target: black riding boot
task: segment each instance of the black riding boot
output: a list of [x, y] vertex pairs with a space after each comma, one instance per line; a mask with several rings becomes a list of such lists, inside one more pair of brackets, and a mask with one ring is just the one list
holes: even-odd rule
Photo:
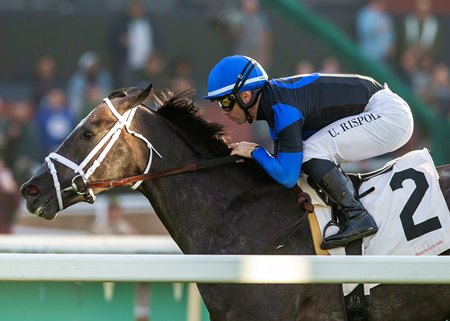
[[329, 249], [337, 247], [344, 246], [353, 241], [376, 233], [378, 229], [376, 223], [372, 217], [363, 206], [358, 199], [357, 194], [352, 183], [346, 174], [341, 171], [334, 163], [324, 160], [313, 159], [307, 162], [306, 170], [303, 171], [316, 177], [310, 177], [324, 193], [334, 202], [339, 206], [348, 223], [340, 229], [338, 233], [330, 236], [325, 239], [320, 247], [323, 249]]

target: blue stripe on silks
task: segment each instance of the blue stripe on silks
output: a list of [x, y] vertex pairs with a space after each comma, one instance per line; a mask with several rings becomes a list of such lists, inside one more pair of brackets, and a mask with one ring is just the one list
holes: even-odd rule
[[293, 187], [297, 182], [300, 176], [301, 168], [303, 157], [303, 152], [289, 153], [285, 153], [279, 152], [278, 157], [274, 157], [267, 152], [264, 148], [257, 148], [252, 154], [252, 158], [277, 182], [282, 185], [288, 188]]
[[289, 105], [279, 103], [272, 106], [274, 113], [274, 123], [275, 127], [274, 129], [274, 134], [278, 136], [278, 135], [283, 129], [297, 121], [303, 119], [303, 116], [299, 109]]
[[290, 89], [296, 89], [307, 85], [311, 83], [320, 77], [320, 74], [316, 73], [305, 76], [301, 78], [297, 81], [293, 83], [286, 83], [282, 82], [283, 80], [284, 79], [288, 80], [291, 78], [285, 78], [275, 79], [270, 80], [270, 83], [278, 87]]

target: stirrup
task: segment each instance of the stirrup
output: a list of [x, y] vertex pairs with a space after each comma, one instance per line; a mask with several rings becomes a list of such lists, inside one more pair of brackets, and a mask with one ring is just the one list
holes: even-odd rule
[[334, 235], [339, 234], [342, 230], [342, 226], [336, 221], [332, 219], [326, 224], [323, 230], [322, 236], [322, 240], [323, 240], [320, 246], [322, 250], [326, 250], [331, 248], [327, 247], [326, 247], [328, 243], [326, 241], [326, 236], [325, 238], [326, 232], [330, 227], [338, 227], [339, 229], [339, 230], [336, 234], [332, 234]]
[[[353, 235], [349, 237], [340, 238], [332, 240], [328, 240], [324, 238], [321, 247], [324, 250], [326, 250], [338, 247], [345, 247], [350, 243], [356, 240], [375, 234], [378, 230], [378, 228], [373, 228]], [[331, 236], [329, 237], [336, 236], [340, 233], [338, 233]]]

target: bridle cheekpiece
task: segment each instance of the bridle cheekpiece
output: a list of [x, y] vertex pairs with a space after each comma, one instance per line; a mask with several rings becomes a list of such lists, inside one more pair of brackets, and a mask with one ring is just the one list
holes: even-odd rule
[[[90, 177], [100, 165], [118, 139], [123, 128], [130, 134], [140, 139], [145, 142], [149, 151], [149, 155], [147, 165], [144, 171], [144, 174], [148, 173], [150, 169], [153, 157], [153, 151], [161, 158], [163, 157], [144, 136], [130, 129], [131, 124], [139, 105], [126, 111], [123, 115], [120, 115], [108, 97], [102, 100], [108, 107], [117, 120], [113, 127], [109, 131], [89, 153], [79, 165], [65, 157], [55, 152], [50, 153], [45, 159], [46, 162], [52, 176], [60, 211], [64, 209], [62, 198], [62, 192], [72, 192], [85, 197], [85, 202], [94, 203], [96, 198], [94, 191], [87, 186]], [[78, 174], [72, 179], [71, 186], [61, 189], [56, 168], [53, 161], [56, 161], [71, 169]], [[84, 187], [84, 191], [80, 191], [76, 181], [81, 179]], [[131, 186], [132, 190], [138, 188], [142, 181], [138, 181]], [[87, 168], [88, 165], [99, 152], [99, 156], [93, 161], [91, 166]]]

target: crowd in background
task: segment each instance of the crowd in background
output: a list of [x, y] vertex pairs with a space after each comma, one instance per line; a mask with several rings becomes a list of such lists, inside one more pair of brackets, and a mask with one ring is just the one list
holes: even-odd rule
[[[55, 61], [51, 52], [40, 57], [34, 64], [31, 99], [12, 101], [0, 100], [0, 216], [10, 218], [19, 203], [18, 188], [42, 162], [45, 156], [55, 150], [81, 120], [115, 88], [133, 86], [142, 87], [151, 82], [159, 88], [167, 88], [175, 92], [205, 87], [206, 79], [194, 79], [194, 65], [188, 56], [181, 56], [169, 62], [159, 49], [158, 34], [147, 14], [145, 6], [139, 1], [131, 1], [120, 20], [114, 23], [107, 39], [109, 57], [102, 57], [92, 50], [80, 53], [78, 67], [68, 79], [61, 79], [58, 71], [59, 61]], [[450, 85], [449, 66], [443, 62], [442, 40], [444, 36], [437, 19], [432, 13], [431, 0], [415, 0], [415, 11], [402, 18], [400, 28], [394, 24], [392, 15], [385, 9], [385, 0], [370, 0], [359, 12], [355, 20], [356, 43], [367, 57], [393, 71], [440, 116], [450, 118]], [[273, 51], [274, 35], [270, 21], [257, 0], [241, 0], [239, 5], [220, 21], [220, 28], [232, 45], [231, 52], [251, 56], [269, 70], [274, 61]], [[197, 98], [207, 119], [224, 123], [230, 129], [234, 141], [249, 140], [269, 145], [265, 125], [239, 128], [221, 116], [219, 108], [208, 102], [202, 101], [203, 92], [199, 92]], [[316, 72], [329, 73], [345, 73], [340, 62], [334, 56], [328, 56], [318, 66], [306, 57], [299, 57], [298, 64], [292, 67], [292, 75]], [[427, 143], [420, 133], [413, 138], [411, 149]], [[104, 60], [111, 61], [108, 67]]]

